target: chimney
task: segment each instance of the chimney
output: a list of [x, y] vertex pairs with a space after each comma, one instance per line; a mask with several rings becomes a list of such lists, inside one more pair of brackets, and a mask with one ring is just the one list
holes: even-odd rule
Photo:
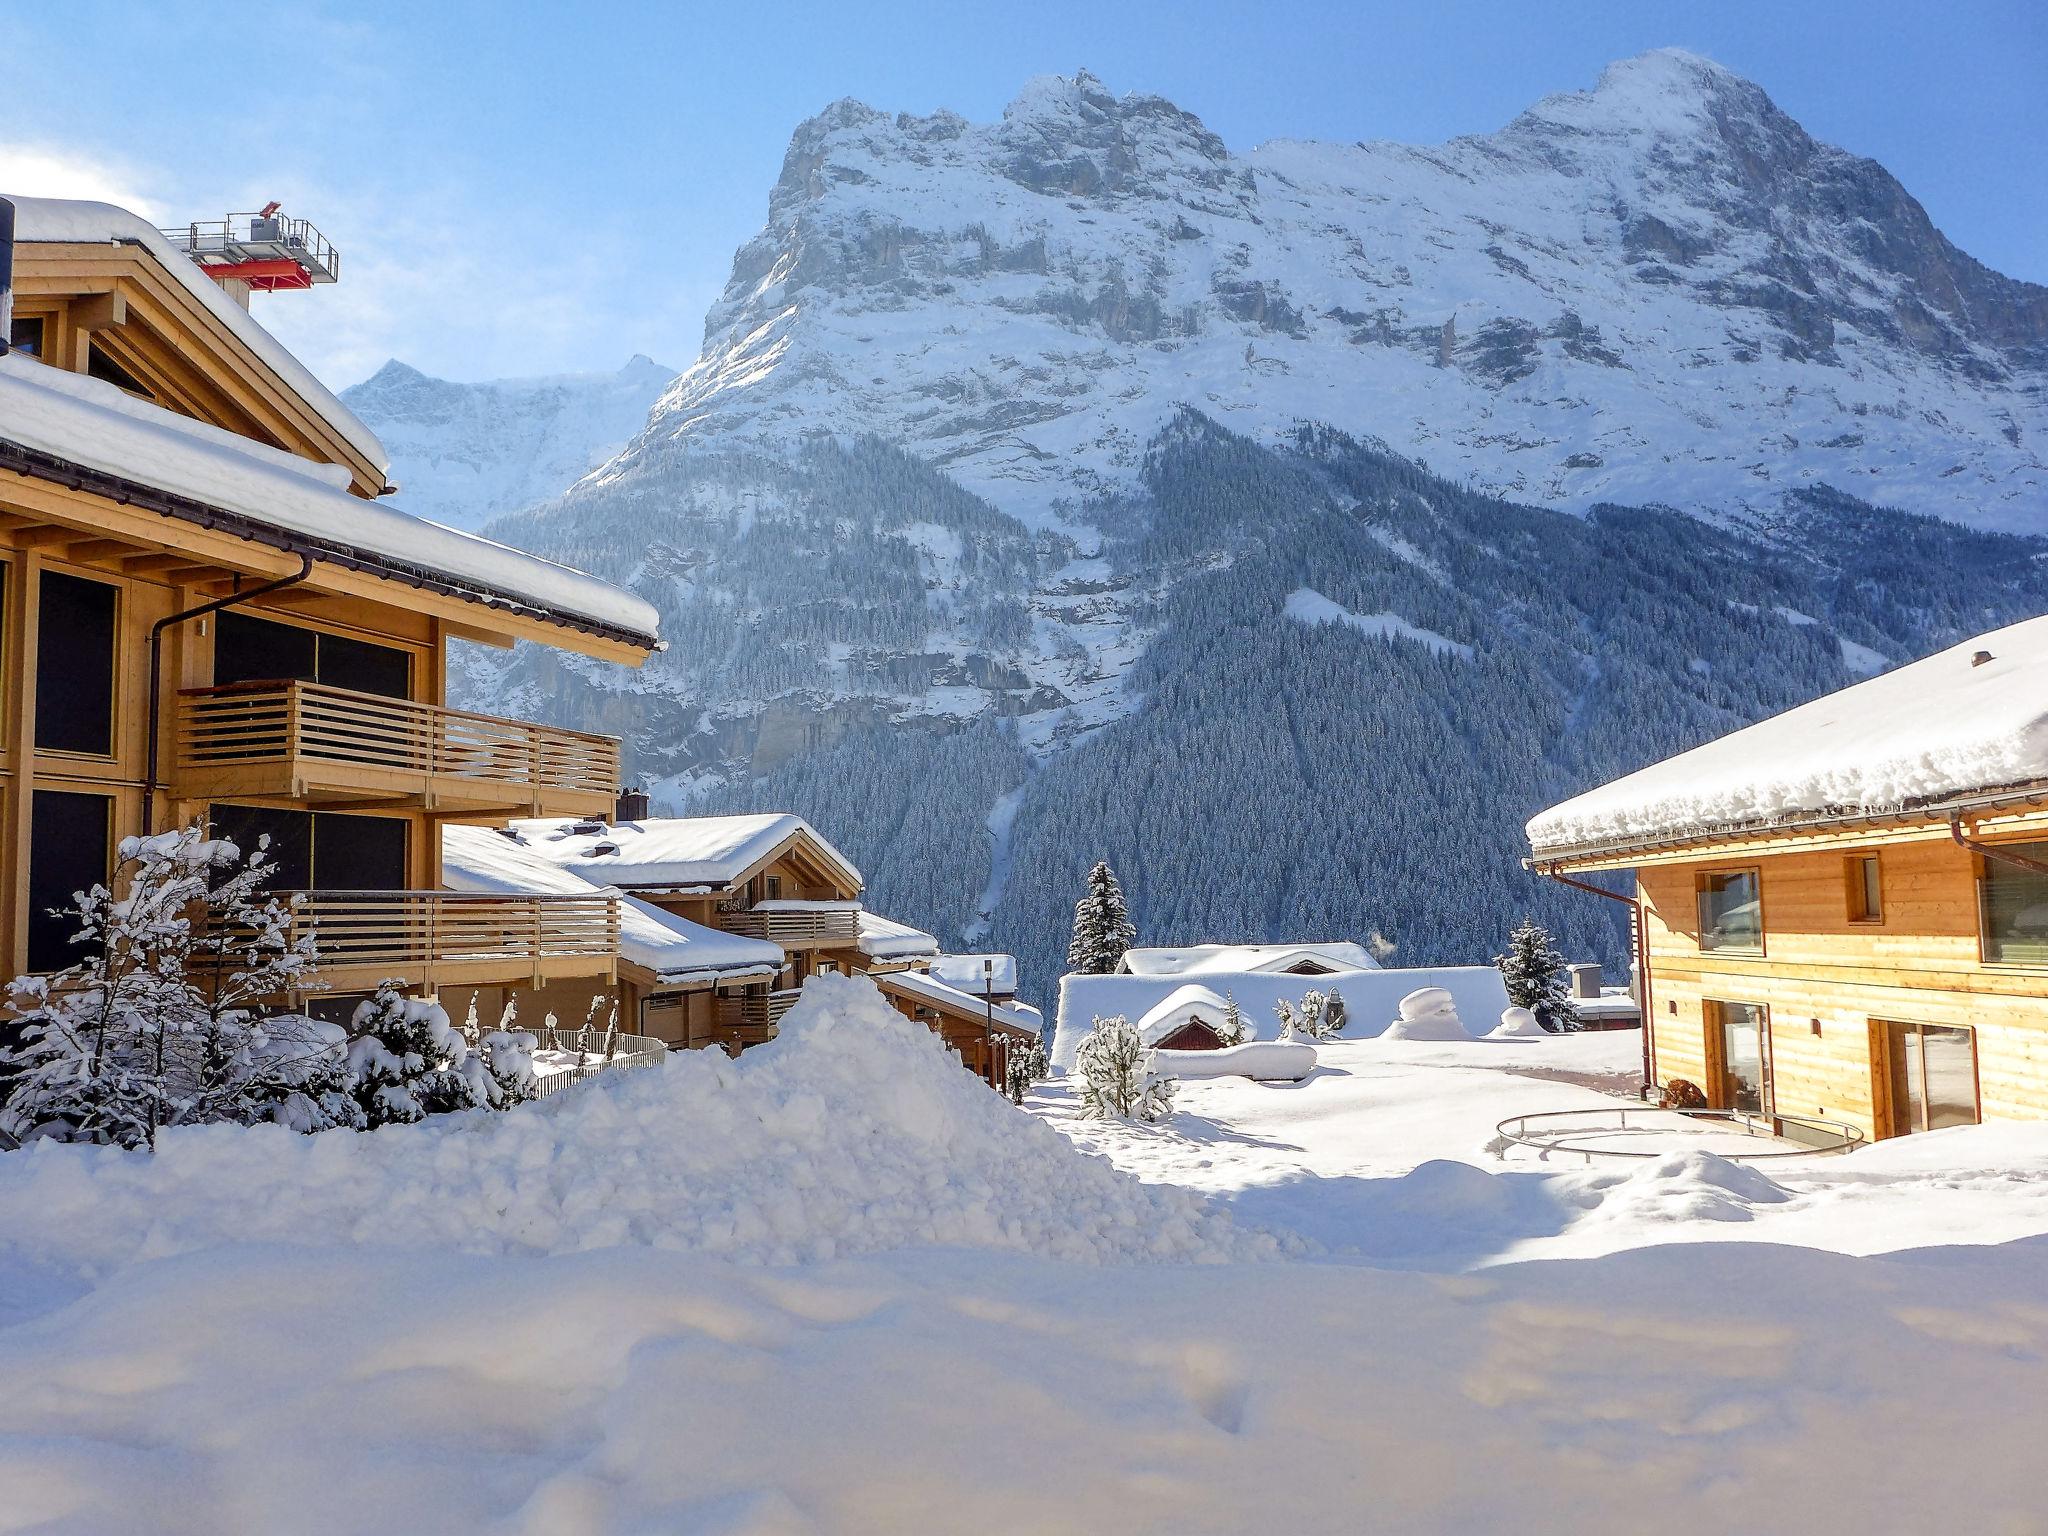
[[614, 823], [623, 823], [644, 821], [650, 817], [650, 797], [644, 788], [620, 789], [617, 799]]
[[13, 304], [12, 284], [16, 209], [12, 202], [0, 197], [0, 356], [6, 355], [11, 347]]
[[1978, 650], [1973, 655], [1971, 662], [1973, 668], [1987, 664], [1994, 660], [1993, 654], [1986, 650]]

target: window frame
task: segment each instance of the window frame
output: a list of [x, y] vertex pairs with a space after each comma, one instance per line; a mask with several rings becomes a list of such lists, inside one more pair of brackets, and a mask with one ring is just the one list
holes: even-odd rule
[[[1762, 959], [1767, 954], [1767, 929], [1764, 919], [1761, 868], [1757, 863], [1694, 870], [1694, 878], [1696, 942], [1701, 953]], [[1754, 886], [1757, 917], [1756, 940], [1753, 945], [1709, 942], [1709, 933], [1703, 901], [1709, 880], [1748, 876]]]
[[[37, 706], [23, 722], [30, 734], [23, 746], [26, 758], [46, 757], [72, 763], [117, 764], [121, 761], [127, 698], [123, 651], [124, 631], [129, 612], [130, 586], [126, 580], [103, 571], [56, 562], [45, 562], [35, 571], [36, 599], [33, 620], [38, 632], [35, 653]], [[107, 751], [86, 751], [45, 745], [41, 739], [39, 714], [44, 690], [41, 671], [46, 661], [42, 631], [46, 594], [43, 587], [52, 576], [110, 588], [113, 595], [108, 664], [109, 699]]]
[[[1894, 1030], [1907, 1032], [1918, 1041], [1923, 1089], [1926, 1082], [1926, 1031], [1930, 1029], [1958, 1032], [1969, 1037], [1973, 1118], [1968, 1124], [1984, 1124], [1980, 1038], [1980, 1030], [1973, 1024], [1930, 1024], [1925, 1021], [1873, 1015], [1869, 1019], [1873, 1108], [1881, 1107], [1882, 1112], [1872, 1117], [1881, 1124], [1881, 1139], [1893, 1139], [1950, 1127], [1902, 1126], [1903, 1110], [1896, 1100], [1893, 1084], [1895, 1057]], [[1923, 1092], [1923, 1111], [1929, 1106]]]
[[[2042, 956], [2037, 959], [2013, 959], [1994, 954], [1994, 944], [1999, 941], [1992, 931], [1990, 920], [1991, 887], [1996, 876], [2000, 871], [2009, 872], [2007, 878], [2048, 878], [2044, 876], [2036, 877], [2014, 865], [1980, 854], [1976, 859], [1975, 881], [1976, 919], [1979, 947], [1979, 962], [1982, 966], [2007, 970], [2033, 972], [2048, 970], [2048, 943], [2044, 943]], [[2048, 859], [2048, 838], [2014, 842], [2009, 846], [2033, 856]]]
[[[1845, 894], [1848, 923], [1855, 926], [1882, 927], [1886, 920], [1884, 913], [1884, 873], [1882, 857], [1877, 851], [1845, 855]], [[1867, 865], [1875, 870], [1875, 907], [1868, 900], [1870, 893], [1863, 871]]]

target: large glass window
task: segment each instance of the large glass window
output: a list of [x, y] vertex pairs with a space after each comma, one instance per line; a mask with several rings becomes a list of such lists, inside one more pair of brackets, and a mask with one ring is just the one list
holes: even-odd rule
[[78, 959], [83, 951], [70, 942], [78, 929], [78, 919], [65, 909], [76, 906], [76, 894], [110, 879], [111, 799], [106, 795], [37, 789], [33, 792], [28, 873], [27, 966], [33, 972], [60, 970]]
[[1973, 1031], [1965, 1027], [1947, 1027], [1888, 1022], [1883, 1025], [1885, 1066], [1889, 1090], [1889, 1132], [1897, 1135], [1979, 1123], [1979, 1108]]
[[1709, 1085], [1711, 1106], [1760, 1115], [1769, 1112], [1769, 1089], [1765, 1037], [1767, 1013], [1761, 1005], [1709, 1000], [1704, 1006], [1714, 1081]]
[[268, 885], [274, 890], [398, 890], [407, 889], [407, 821], [396, 818], [215, 803], [209, 810], [215, 834], [236, 842], [246, 853], [254, 850], [258, 837], [269, 835], [268, 853], [276, 869]]
[[1763, 945], [1759, 874], [1753, 869], [1702, 872], [1696, 882], [1700, 947], [1705, 950], [1761, 953]]
[[113, 752], [116, 636], [118, 590], [111, 584], [47, 571], [40, 580], [36, 699], [36, 745], [45, 750], [106, 756]]
[[[2048, 965], [2048, 875], [1987, 857], [1980, 886], [1980, 917], [1984, 958], [1996, 964]], [[2013, 851], [2048, 864], [2048, 843], [2012, 844]]]
[[215, 686], [254, 681], [289, 680], [311, 681], [396, 698], [411, 697], [411, 655], [402, 649], [278, 622], [229, 609], [221, 614], [215, 640]]

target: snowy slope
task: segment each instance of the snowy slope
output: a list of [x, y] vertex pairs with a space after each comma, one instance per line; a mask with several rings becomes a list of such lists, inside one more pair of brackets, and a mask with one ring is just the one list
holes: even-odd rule
[[618, 371], [463, 384], [432, 378], [394, 359], [369, 379], [343, 392], [342, 400], [383, 438], [408, 507], [423, 516], [473, 530], [492, 518], [553, 497], [624, 448], [645, 423], [648, 411], [676, 373], [638, 354]]
[[1669, 49], [1611, 66], [1593, 91], [1547, 98], [1497, 133], [1430, 147], [1279, 142], [1239, 155], [1164, 98], [1113, 94], [1090, 74], [1033, 80], [995, 125], [887, 114], [847, 100], [797, 129], [761, 235], [739, 252], [726, 293], [707, 318], [704, 353], [656, 410], [647, 441], [606, 473], [621, 476], [660, 444], [776, 446], [793, 427], [879, 435], [917, 451], [1005, 509], [1039, 521], [1059, 500], [1132, 485], [1144, 445], [1183, 403], [1269, 440], [1304, 419], [1379, 438], [1444, 474], [1514, 498], [1579, 509], [1603, 500], [1757, 512], [1788, 488], [1826, 482], [1885, 503], [1990, 527], [2044, 528], [2048, 290], [1999, 277], [1952, 247], [1882, 167], [1813, 140], [1754, 86], [1700, 57]]

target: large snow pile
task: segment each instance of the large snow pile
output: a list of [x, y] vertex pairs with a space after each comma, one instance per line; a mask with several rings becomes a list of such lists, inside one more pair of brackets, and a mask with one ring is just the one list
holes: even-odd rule
[[816, 976], [781, 1025], [781, 1038], [734, 1061], [714, 1051], [672, 1054], [658, 1071], [621, 1074], [509, 1114], [451, 1116], [367, 1134], [298, 1135], [280, 1128], [202, 1128], [165, 1133], [154, 1158], [93, 1147], [43, 1145], [0, 1159], [0, 1238], [51, 1261], [97, 1270], [235, 1241], [457, 1247], [471, 1252], [556, 1254], [623, 1245], [692, 1250], [750, 1263], [788, 1264], [916, 1245], [1003, 1248], [1077, 1260], [1244, 1259], [1276, 1251], [1272, 1238], [1242, 1230], [1197, 1195], [1139, 1184], [1012, 1107], [963, 1070], [928, 1030], [901, 1017], [864, 979]]
[[2048, 780], [2048, 616], [1996, 630], [1670, 758], [1553, 807], [1529, 821], [1526, 832], [1535, 851], [1624, 844], [1810, 814], [1844, 811], [1859, 814], [1888, 811], [1944, 796]]
[[1547, 1034], [1532, 1010], [1522, 1007], [1510, 1007], [1501, 1013], [1499, 1025], [1490, 1033], [1496, 1038], [1535, 1038]]
[[1304, 1041], [1257, 1041], [1211, 1050], [1161, 1050], [1154, 1053], [1158, 1072], [1180, 1080], [1200, 1080], [1229, 1077], [1239, 1077], [1259, 1082], [1293, 1082], [1302, 1080], [1317, 1068], [1317, 1049]]
[[1443, 1041], [1466, 1039], [1468, 1035], [1451, 992], [1441, 987], [1430, 986], [1417, 989], [1401, 998], [1398, 1017], [1382, 1031], [1382, 1038], [1392, 1040]]

